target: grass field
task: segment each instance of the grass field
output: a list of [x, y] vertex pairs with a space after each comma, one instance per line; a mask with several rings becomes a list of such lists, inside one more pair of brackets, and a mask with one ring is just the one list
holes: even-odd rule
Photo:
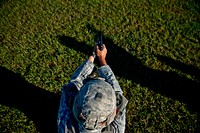
[[126, 133], [138, 132], [154, 132], [193, 133], [200, 132], [199, 109], [198, 109], [200, 97], [198, 91], [200, 86], [200, 3], [196, 0], [86, 0], [1, 0], [0, 3], [0, 133], [20, 132], [35, 133], [37, 132], [44, 133], [56, 132], [56, 120], [61, 90], [62, 86], [67, 83], [75, 70], [87, 57], [97, 39], [96, 35], [100, 30], [101, 26], [104, 37], [104, 42], [108, 49], [107, 61], [113, 70], [128, 100]]

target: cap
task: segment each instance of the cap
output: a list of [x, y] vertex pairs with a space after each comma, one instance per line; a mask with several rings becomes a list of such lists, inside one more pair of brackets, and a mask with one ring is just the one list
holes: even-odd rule
[[73, 113], [75, 117], [79, 123], [79, 131], [82, 132], [86, 132], [97, 133], [101, 132], [102, 129], [107, 126], [113, 121], [116, 114], [116, 97], [115, 92], [111, 85], [105, 81], [97, 79], [98, 80], [92, 80], [86, 83], [80, 90], [76, 96], [74, 101], [73, 108]]

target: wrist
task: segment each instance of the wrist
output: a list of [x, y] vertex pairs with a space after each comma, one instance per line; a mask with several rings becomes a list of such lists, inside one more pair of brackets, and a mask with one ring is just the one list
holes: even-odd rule
[[92, 56], [89, 56], [88, 60], [93, 63], [95, 58], [95, 57], [91, 55]]
[[107, 65], [107, 63], [105, 59], [99, 59], [100, 65], [102, 66]]
[[94, 51], [89, 55], [89, 56], [88, 60], [92, 62], [94, 62], [94, 60], [96, 57], [96, 55]]

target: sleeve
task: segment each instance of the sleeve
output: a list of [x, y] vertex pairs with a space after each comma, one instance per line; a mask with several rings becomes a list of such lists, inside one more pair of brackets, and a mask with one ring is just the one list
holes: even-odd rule
[[115, 131], [119, 133], [123, 133], [125, 132], [126, 116], [126, 107], [128, 103], [128, 101], [122, 94], [118, 93], [116, 93], [117, 107], [116, 115], [114, 121], [113, 120], [112, 125]]
[[98, 70], [97, 72], [99, 76], [100, 77], [104, 78], [106, 82], [107, 82], [114, 88], [115, 92], [121, 93], [122, 95], [123, 92], [115, 76], [113, 72], [109, 66], [110, 65], [103, 65], [105, 66], [101, 66]]
[[71, 83], [68, 84], [63, 86], [62, 88], [62, 92], [61, 96], [59, 109], [58, 112], [57, 123], [58, 129], [58, 133], [74, 132], [78, 130], [78, 126], [76, 120], [73, 115], [72, 109], [74, 100], [75, 97], [78, 92], [78, 91], [75, 85]]
[[81, 64], [76, 70], [74, 74], [72, 76], [70, 80], [70, 82], [74, 84], [77, 88], [79, 91], [82, 86], [83, 86], [83, 82], [87, 77], [89, 75], [93, 72], [94, 66], [94, 64], [88, 60], [87, 60]]
[[126, 115], [125, 117], [126, 110], [126, 108], [123, 113], [120, 117], [114, 119], [114, 120], [111, 124], [112, 129], [113, 127], [114, 133], [125, 133], [125, 126], [126, 122], [125, 124]]
[[119, 117], [114, 119], [114, 120], [109, 126], [102, 130], [102, 133], [125, 133], [125, 126], [126, 122], [125, 124], [126, 115], [125, 117], [126, 111], [126, 110], [127, 109], [123, 110], [123, 112]]
[[76, 70], [72, 76], [69, 83], [63, 86], [61, 95], [60, 104], [58, 112], [57, 123], [58, 129], [58, 133], [60, 133], [73, 132], [71, 133], [79, 132], [78, 125], [78, 123], [75, 118], [72, 111], [74, 99], [80, 89], [83, 85], [83, 81], [87, 78], [87, 76], [91, 74], [94, 68], [94, 64], [88, 60], [87, 60], [81, 64]]

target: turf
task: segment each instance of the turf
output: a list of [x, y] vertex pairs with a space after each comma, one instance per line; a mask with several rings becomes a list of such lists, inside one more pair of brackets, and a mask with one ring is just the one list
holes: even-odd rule
[[123, 90], [125, 95], [129, 101], [126, 115], [127, 119], [126, 132], [200, 132], [199, 114], [198, 103], [200, 99], [198, 93], [200, 77], [200, 13], [200, 3], [196, 0], [109, 0], [105, 1], [91, 0], [46, 0], [42, 1], [38, 0], [1, 0], [0, 3], [0, 109], [0, 132], [56, 132], [56, 118], [60, 95], [62, 86], [67, 83], [75, 70], [87, 57], [97, 39], [97, 34], [101, 29], [104, 36], [104, 42], [108, 49], [107, 61], [113, 70]]

